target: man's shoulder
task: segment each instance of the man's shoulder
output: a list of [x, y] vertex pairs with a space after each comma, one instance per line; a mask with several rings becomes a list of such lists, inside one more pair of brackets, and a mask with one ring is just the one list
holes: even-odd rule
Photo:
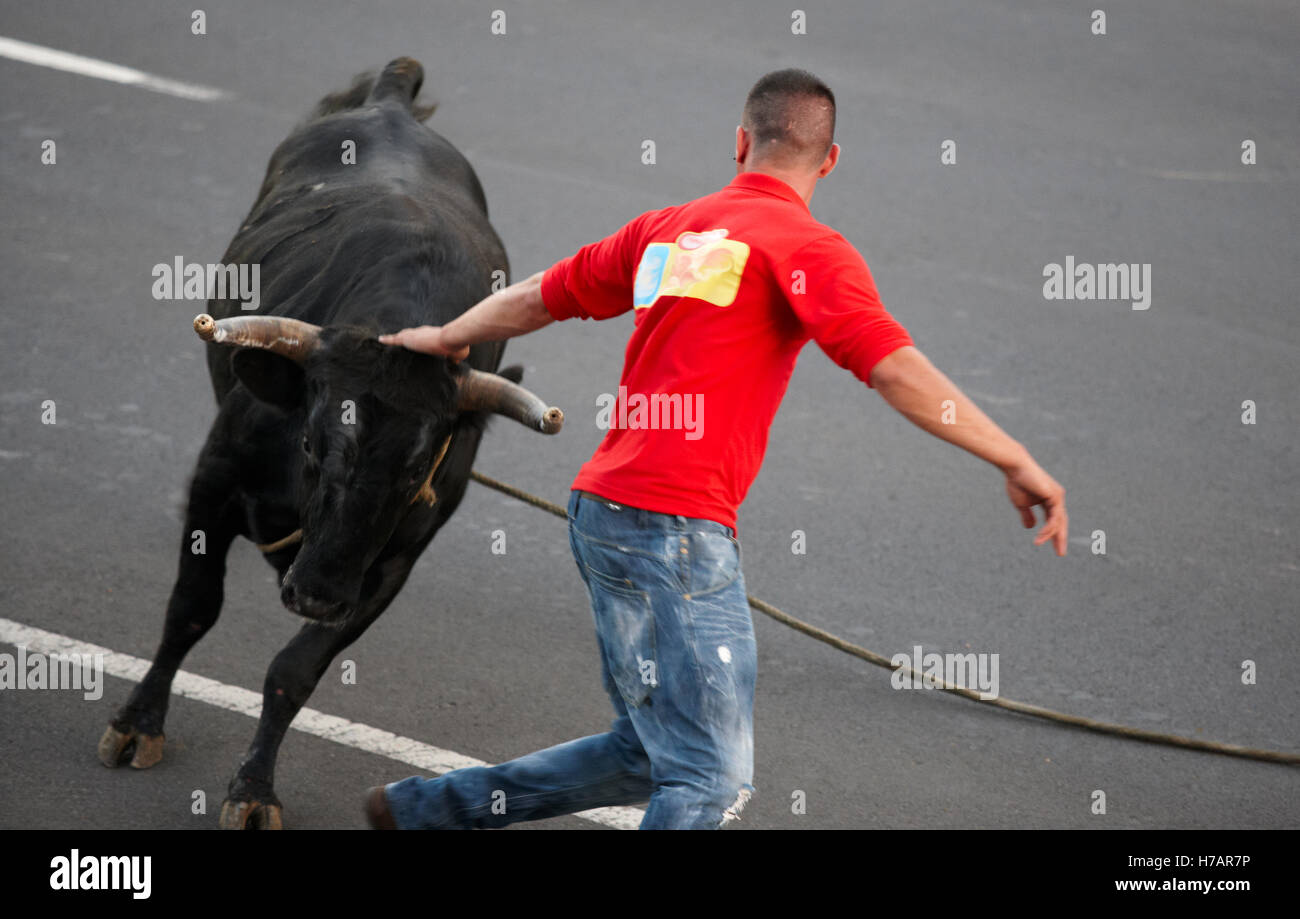
[[795, 255], [815, 256], [836, 261], [862, 259], [855, 247], [836, 229], [817, 220], [807, 209], [774, 199], [757, 204], [751, 199], [739, 205], [733, 194], [734, 186], [725, 186], [718, 190], [691, 200], [642, 213], [629, 224], [629, 228], [638, 230], [642, 242], [683, 233], [702, 233], [719, 228], [729, 230], [733, 237], [749, 244], [775, 261], [784, 261]]
[[778, 257], [783, 261], [798, 258], [840, 263], [861, 261], [862, 257], [855, 246], [837, 230], [810, 217], [805, 221], [784, 230], [782, 251]]

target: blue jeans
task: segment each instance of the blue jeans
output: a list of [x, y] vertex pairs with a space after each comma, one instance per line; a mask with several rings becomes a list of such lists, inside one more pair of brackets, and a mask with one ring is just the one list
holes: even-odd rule
[[616, 712], [609, 731], [551, 747], [496, 766], [459, 769], [429, 780], [416, 776], [385, 786], [389, 807], [399, 828], [487, 828], [606, 806], [650, 802], [640, 828], [719, 828], [734, 819], [754, 791], [752, 713], [756, 672], [756, 648], [741, 567], [740, 546], [731, 529], [711, 520], [662, 514], [592, 498], [573, 491], [568, 504], [571, 549], [590, 596], [601, 657], [603, 682]]

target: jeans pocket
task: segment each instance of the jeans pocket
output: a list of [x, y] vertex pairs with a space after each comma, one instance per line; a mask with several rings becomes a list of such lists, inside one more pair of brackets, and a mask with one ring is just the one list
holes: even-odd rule
[[588, 582], [599, 643], [609, 672], [623, 699], [629, 706], [637, 707], [645, 703], [658, 683], [658, 663], [656, 656], [655, 621], [648, 593], [630, 586], [627, 582], [588, 568]]
[[741, 571], [741, 554], [739, 541], [728, 534], [711, 530], [698, 530], [689, 535], [689, 591], [692, 596], [699, 597], [722, 590], [735, 582]]

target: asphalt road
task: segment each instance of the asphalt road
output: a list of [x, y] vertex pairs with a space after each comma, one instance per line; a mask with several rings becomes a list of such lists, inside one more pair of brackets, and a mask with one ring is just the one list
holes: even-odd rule
[[[995, 470], [918, 431], [811, 345], [796, 372], [739, 526], [750, 593], [885, 655], [912, 649], [998, 653], [1001, 695], [1104, 720], [1257, 747], [1300, 750], [1298, 449], [1300, 325], [1296, 320], [1300, 14], [1287, 2], [1137, 2], [1113, 6], [1104, 36], [1090, 33], [1090, 3], [914, 0], [809, 5], [807, 35], [791, 35], [789, 4], [550, 2], [509, 7], [506, 35], [491, 34], [491, 4], [209, 0], [203, 37], [174, 3], [64, 1], [0, 6], [0, 34], [228, 91], [232, 98], [204, 103], [0, 58], [0, 516], [0, 616], [148, 659], [156, 647], [176, 561], [184, 487], [214, 410], [190, 303], [151, 298], [151, 266], [176, 258], [215, 263], [253, 200], [270, 152], [321, 95], [403, 53], [423, 61], [437, 129], [461, 147], [478, 170], [517, 279], [543, 268], [644, 211], [711, 192], [730, 180], [733, 131], [746, 90], [767, 69], [802, 65], [828, 80], [839, 98], [840, 168], [819, 187], [812, 211], [863, 251], [885, 302], [926, 353], [1068, 488], [1071, 554], [1059, 560], [1020, 529]], [[894, 691], [887, 674], [757, 616], [756, 795], [740, 828], [1297, 827], [1300, 815], [1296, 768], [1145, 745], [1038, 722], [931, 692]], [[591, 616], [561, 522], [475, 484], [390, 611], [345, 656], [357, 664], [355, 686], [330, 671], [310, 706], [493, 763], [606, 727]], [[166, 759], [149, 772], [104, 770], [94, 744], [130, 684], [111, 677], [99, 702], [71, 692], [0, 691], [0, 827], [213, 828], [225, 786], [253, 734], [253, 719], [178, 697], [170, 708]], [[478, 469], [558, 502], [599, 441], [594, 398], [616, 387], [631, 315], [605, 323], [565, 322], [508, 345], [532, 389], [567, 411], [565, 432], [552, 440], [497, 422], [479, 454]], [[242, 541], [231, 554], [223, 619], [186, 661], [186, 670], [259, 692], [268, 661], [296, 629], [257, 550]], [[362, 827], [361, 791], [416, 769], [291, 730], [276, 777], [288, 828]], [[1151, 265], [1151, 305], [1043, 298], [1043, 267], [1066, 259]], [[506, 529], [508, 554], [492, 555], [490, 532]], [[1256, 141], [1258, 163], [1241, 164], [1242, 140]], [[807, 554], [791, 553], [791, 531], [806, 531]], [[40, 163], [45, 139], [57, 142], [57, 165]], [[940, 164], [943, 140], [956, 141], [956, 164]], [[642, 140], [656, 141], [657, 163], [641, 163]], [[206, 791], [208, 814], [191, 813], [193, 791]], [[43, 401], [55, 400], [57, 423], [41, 424]], [[596, 828], [570, 817], [533, 826]], [[1243, 401], [1254, 401], [1258, 423], [1242, 424]], [[1106, 532], [1106, 555], [1091, 552], [1095, 530]]]

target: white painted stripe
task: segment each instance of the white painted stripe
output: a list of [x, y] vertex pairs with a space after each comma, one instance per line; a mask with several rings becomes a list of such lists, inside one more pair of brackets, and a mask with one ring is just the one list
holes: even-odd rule
[[[491, 765], [485, 762], [373, 727], [304, 707], [291, 724], [292, 729], [413, 766], [425, 772], [439, 774], [466, 767]], [[102, 655], [105, 674], [137, 682], [144, 677], [150, 665], [149, 661], [0, 617], [0, 643], [25, 646], [29, 651], [52, 654]], [[177, 673], [171, 690], [174, 694], [255, 718], [260, 716], [262, 701], [260, 694], [182, 670]], [[618, 829], [636, 829], [645, 814], [641, 809], [626, 807], [607, 807], [578, 812], [575, 816]]]
[[6, 37], [0, 36], [0, 56], [22, 62], [137, 87], [186, 99], [202, 101], [213, 101], [227, 97], [228, 93], [219, 89], [159, 77], [131, 68]]
[[1284, 171], [1255, 166], [1242, 166], [1233, 170], [1175, 170], [1130, 164], [1122, 157], [1116, 156], [1115, 161], [1118, 166], [1132, 170], [1141, 174], [1165, 179], [1216, 182], [1244, 182], [1273, 181], [1286, 178]]

